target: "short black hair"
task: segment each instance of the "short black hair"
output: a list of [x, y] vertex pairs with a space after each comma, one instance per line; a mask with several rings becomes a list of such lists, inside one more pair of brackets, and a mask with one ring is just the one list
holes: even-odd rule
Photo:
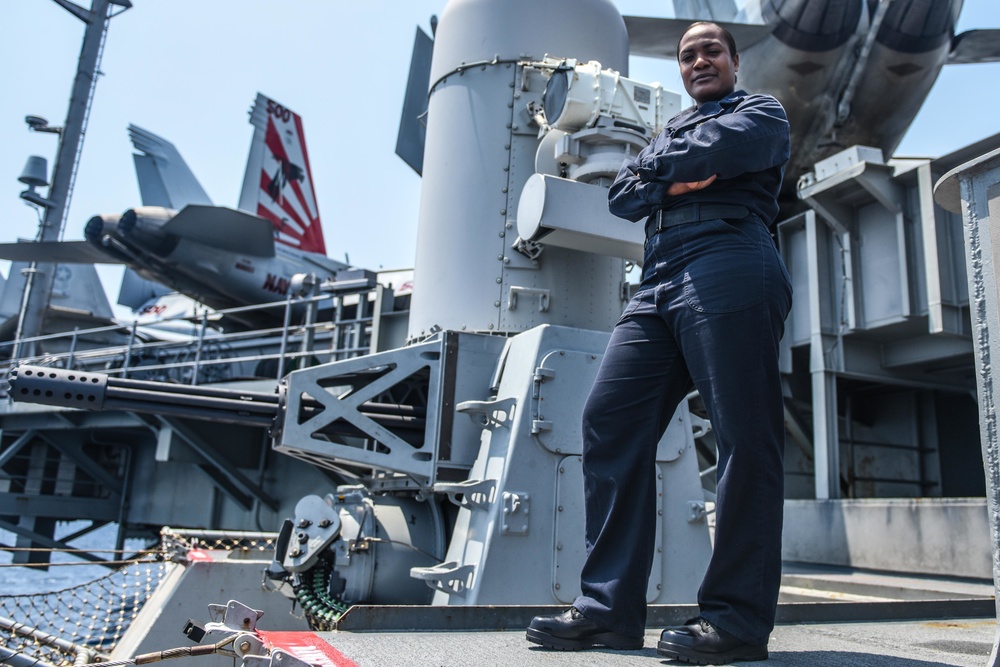
[[717, 28], [722, 34], [727, 44], [731, 56], [735, 56], [738, 52], [735, 40], [731, 32], [722, 26], [714, 22], [708, 21], [697, 21], [688, 26], [678, 41], [676, 53], [679, 58], [680, 52], [680, 44], [686, 34], [696, 27], [703, 26], [711, 26]]

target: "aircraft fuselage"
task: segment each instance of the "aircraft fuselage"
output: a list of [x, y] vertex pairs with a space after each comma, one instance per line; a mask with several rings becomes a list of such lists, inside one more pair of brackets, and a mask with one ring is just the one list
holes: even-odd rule
[[786, 173], [786, 186], [794, 186], [796, 179], [817, 161], [855, 144], [879, 147], [888, 158], [895, 150], [933, 85], [948, 56], [962, 0], [896, 0], [891, 3], [868, 3], [863, 0], [849, 0], [837, 3], [796, 0], [768, 2], [750, 2], [745, 18], [759, 18], [774, 27], [771, 37], [742, 50], [739, 85], [753, 91], [766, 92], [779, 97], [789, 116], [794, 152]]
[[[176, 211], [160, 207], [141, 207], [127, 211], [118, 221], [111, 216], [96, 216], [87, 223], [86, 239], [145, 278], [166, 285], [215, 309], [220, 309], [285, 300], [294, 275], [300, 273], [313, 273], [321, 280], [334, 277], [345, 265], [320, 255], [286, 247], [279, 243], [270, 243], [271, 256], [229, 250], [218, 244], [210, 244], [171, 232], [167, 223], [178, 218]], [[261, 226], [269, 227], [271, 223], [257, 218]], [[251, 222], [256, 217], [241, 213]], [[271, 319], [280, 319], [281, 315], [276, 312]]]

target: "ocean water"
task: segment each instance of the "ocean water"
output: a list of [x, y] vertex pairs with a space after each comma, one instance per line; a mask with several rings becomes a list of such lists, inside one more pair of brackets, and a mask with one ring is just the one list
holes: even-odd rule
[[[106, 576], [112, 571], [105, 567], [87, 563], [81, 559], [65, 553], [54, 553], [51, 565], [45, 570], [35, 567], [11, 566], [12, 554], [5, 550], [0, 550], [0, 595], [14, 595], [50, 592], [72, 587]], [[114, 549], [117, 526], [109, 524], [75, 541], [73, 547], [97, 551], [99, 556], [110, 558], [113, 554], [99, 551]], [[87, 526], [88, 521], [58, 523], [56, 530], [56, 538], [73, 533]], [[13, 546], [17, 537], [13, 534], [0, 529], [0, 545]], [[126, 547], [131, 553], [145, 546], [138, 540], [127, 540]]]

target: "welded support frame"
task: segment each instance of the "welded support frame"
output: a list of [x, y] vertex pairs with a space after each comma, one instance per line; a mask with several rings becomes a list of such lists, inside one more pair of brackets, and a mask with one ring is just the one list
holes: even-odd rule
[[[835, 335], [824, 329], [823, 307], [828, 299], [830, 277], [821, 272], [828, 262], [821, 261], [820, 253], [826, 248], [824, 227], [820, 225], [817, 214], [807, 210], [804, 214], [809, 257], [808, 264], [810, 348], [810, 370], [812, 387], [815, 499], [837, 499], [841, 497], [837, 380], [836, 371], [842, 368], [843, 342], [840, 331]], [[846, 228], [830, 225], [830, 234], [839, 235], [846, 250], [843, 271], [849, 271], [850, 235]], [[844, 298], [845, 307], [852, 311], [853, 302], [850, 298], [853, 290], [849, 281], [842, 287], [847, 291]], [[848, 313], [839, 313], [841, 320], [853, 321]]]
[[[850, 221], [849, 211], [832, 201], [838, 216], [809, 209], [781, 223], [778, 229], [779, 247], [793, 277], [795, 307], [786, 324], [785, 336], [782, 342], [782, 373], [793, 373], [792, 345], [809, 346], [808, 368], [811, 387], [812, 432], [792, 427], [790, 434], [812, 461], [815, 498], [822, 500], [837, 499], [841, 497], [838, 407], [837, 394], [838, 374], [844, 367], [844, 331], [854, 327], [850, 231], [841, 221]], [[795, 421], [786, 404], [786, 420]], [[839, 246], [839, 262], [836, 256], [835, 245]]]
[[[287, 377], [285, 416], [274, 442], [275, 450], [338, 473], [365, 474], [369, 471], [404, 476], [417, 485], [431, 489], [444, 469], [448, 469], [448, 481], [462, 477], [474, 460], [478, 447], [479, 429], [465, 418], [456, 419], [454, 407], [460, 402], [487, 399], [490, 375], [506, 340], [496, 336], [449, 331], [444, 331], [429, 340], [410, 346], [295, 371]], [[416, 442], [409, 442], [390, 426], [379, 423], [379, 413], [369, 411], [368, 405], [384, 394], [398, 388], [404, 388], [421, 375], [427, 383], [418, 388], [427, 404], [411, 406], [424, 411], [422, 433]], [[336, 423], [355, 428], [360, 436], [327, 439], [322, 430]], [[376, 379], [357, 382], [368, 372]], [[412, 407], [404, 403], [398, 406], [403, 409]], [[364, 446], [357, 445], [360, 439], [366, 440]], [[311, 409], [310, 404], [322, 409]]]
[[[44, 548], [70, 551], [82, 559], [105, 565], [107, 558], [76, 549], [71, 545], [72, 541], [113, 521], [119, 524], [116, 539], [116, 551], [121, 552], [124, 547], [127, 510], [128, 481], [131, 474], [131, 457], [129, 453], [122, 479], [117, 478], [84, 452], [86, 438], [81, 436], [79, 429], [59, 428], [48, 430], [29, 428], [19, 435], [0, 455], [0, 469], [29, 445], [37, 448], [38, 455], [44, 457], [52, 450], [60, 457], [60, 468], [79, 469], [109, 493], [107, 498], [81, 498], [65, 492], [76, 482], [75, 477], [67, 481], [71, 486], [40, 494], [0, 493], [0, 516], [21, 516], [17, 524], [0, 521], [0, 528], [14, 534], [17, 539], [14, 547], [0, 543], [0, 549], [13, 551], [13, 563], [44, 565], [48, 564], [49, 554], [42, 551], [24, 553], [23, 548]], [[92, 521], [90, 526], [58, 539], [54, 538], [54, 522], [46, 528], [38, 528], [37, 521], [55, 522], [75, 518]]]
[[259, 501], [273, 511], [278, 511], [279, 501], [264, 490], [262, 486], [241, 473], [236, 464], [223, 456], [208, 442], [198, 435], [196, 431], [176, 419], [159, 415], [155, 417], [158, 427], [154, 427], [158, 438], [163, 437], [165, 433], [175, 435], [189, 446], [205, 463], [197, 465], [212, 481], [218, 489], [244, 509], [249, 511], [253, 508], [255, 501]]
[[[961, 207], [966, 248], [970, 304], [980, 406], [980, 429], [986, 481], [986, 496], [991, 536], [992, 556], [997, 618], [1000, 619], [1000, 430], [997, 419], [997, 398], [999, 378], [993, 373], [993, 359], [1000, 359], [1000, 268], [997, 264], [1000, 259], [1000, 149], [964, 164], [945, 175], [935, 187], [935, 200], [945, 208], [954, 211]], [[988, 663], [992, 667], [1000, 666], [1000, 624], [998, 624], [993, 647]]]

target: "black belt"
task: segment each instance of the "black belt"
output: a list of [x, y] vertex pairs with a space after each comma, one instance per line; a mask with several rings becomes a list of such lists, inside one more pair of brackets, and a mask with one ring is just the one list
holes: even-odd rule
[[718, 219], [741, 219], [748, 216], [750, 212], [746, 207], [738, 205], [716, 204], [701, 204], [697, 203], [669, 210], [660, 209], [647, 223], [645, 230], [647, 239], [670, 227], [682, 224]]

